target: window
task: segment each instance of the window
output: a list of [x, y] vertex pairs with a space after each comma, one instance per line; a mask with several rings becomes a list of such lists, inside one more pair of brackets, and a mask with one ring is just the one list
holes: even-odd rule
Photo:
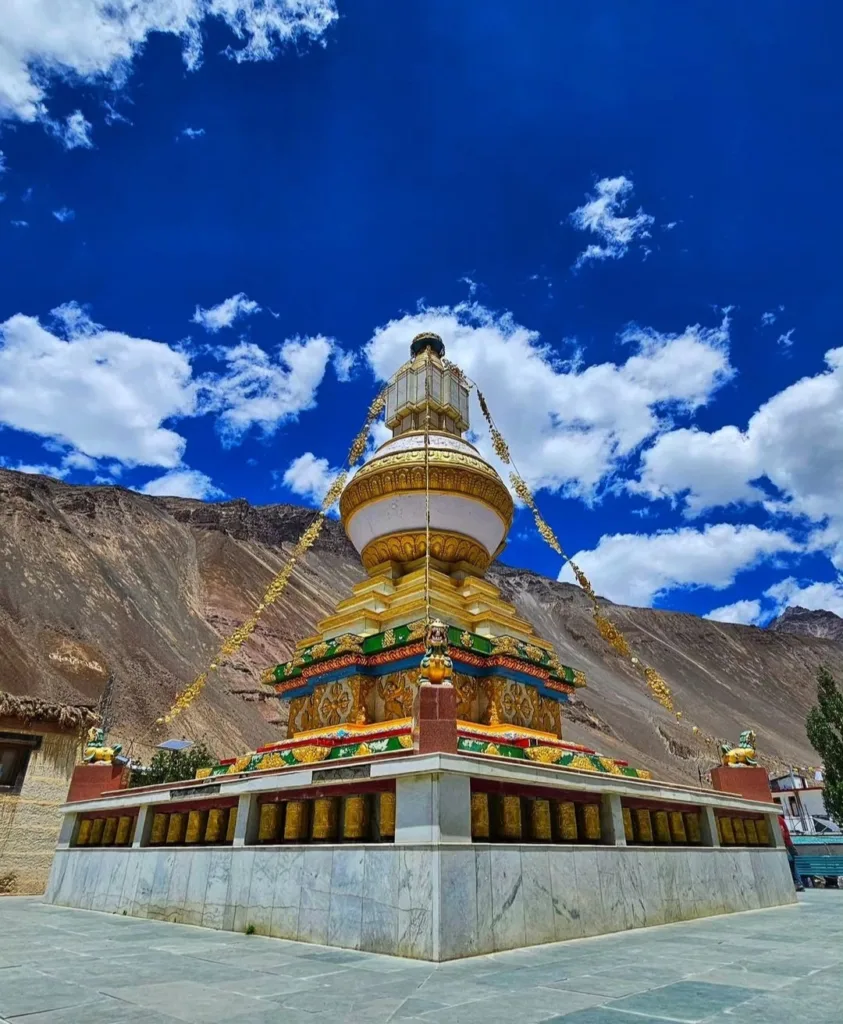
[[0, 789], [19, 789], [22, 785], [31, 752], [40, 746], [40, 737], [19, 736], [15, 734], [0, 733]]

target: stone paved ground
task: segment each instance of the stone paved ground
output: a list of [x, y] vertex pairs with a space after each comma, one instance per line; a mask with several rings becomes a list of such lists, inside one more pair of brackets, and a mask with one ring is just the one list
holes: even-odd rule
[[323, 1024], [425, 1021], [429, 1024], [532, 1024], [543, 1020], [568, 1024], [652, 1024], [665, 1021], [841, 1024], [843, 1011], [843, 892], [812, 890], [800, 897], [800, 906], [723, 917], [476, 958], [439, 966], [292, 942], [48, 906], [30, 898], [0, 897], [0, 1022], [39, 1024], [170, 1024], [177, 1022], [228, 1022], [248, 1024]]

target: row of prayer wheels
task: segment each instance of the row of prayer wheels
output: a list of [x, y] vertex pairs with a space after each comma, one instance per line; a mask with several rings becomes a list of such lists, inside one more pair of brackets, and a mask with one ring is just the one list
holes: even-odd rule
[[189, 845], [233, 843], [237, 820], [237, 807], [227, 807], [175, 812], [155, 812], [152, 817], [149, 839], [150, 845]]
[[395, 791], [372, 794], [355, 794], [343, 797], [323, 797], [306, 800], [271, 801], [261, 804], [258, 828], [258, 841], [264, 843], [290, 842], [379, 841], [393, 841], [395, 832]]
[[75, 842], [75, 846], [127, 846], [132, 842], [135, 822], [134, 816], [111, 816], [109, 817], [85, 818], [80, 821]]
[[735, 817], [717, 816], [718, 833], [721, 845], [757, 845], [766, 846], [770, 845], [769, 827], [766, 819], [762, 818], [755, 819]]

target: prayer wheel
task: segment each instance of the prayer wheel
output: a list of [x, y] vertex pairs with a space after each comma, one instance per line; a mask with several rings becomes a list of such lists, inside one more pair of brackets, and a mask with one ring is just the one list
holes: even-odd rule
[[640, 843], [653, 843], [653, 834], [651, 817], [649, 809], [635, 809], [634, 818], [636, 837], [636, 841]]
[[186, 812], [174, 812], [170, 814], [166, 837], [166, 845], [172, 845], [181, 844], [184, 840], [186, 826], [187, 816]]
[[521, 803], [519, 796], [505, 795], [500, 798], [500, 833], [503, 839], [515, 839], [520, 840], [522, 836], [522, 826]]
[[541, 842], [551, 842], [551, 825], [550, 802], [546, 799], [537, 798], [530, 801], [530, 833], [533, 840]]
[[627, 843], [632, 843], [634, 840], [634, 835], [632, 815], [631, 811], [628, 807], [623, 807], [622, 812], [624, 831], [624, 835]]
[[761, 845], [770, 846], [770, 837], [767, 819], [760, 819], [756, 821], [756, 831], [759, 844]]
[[287, 801], [283, 835], [284, 840], [290, 842], [306, 842], [308, 831], [307, 827], [308, 821], [307, 813], [308, 809], [307, 801], [300, 800]]
[[164, 843], [167, 835], [168, 821], [168, 814], [161, 812], [153, 814], [150, 836], [150, 845], [159, 845]]
[[748, 845], [758, 845], [758, 838], [755, 819], [745, 819], [744, 824]]
[[471, 794], [471, 829], [472, 839], [481, 840], [488, 840], [490, 836], [489, 798], [487, 793], [475, 792]]
[[311, 837], [313, 841], [326, 842], [336, 840], [338, 820], [338, 798], [319, 798], [313, 801], [311, 829]]
[[700, 815], [696, 812], [686, 812], [683, 814], [686, 833], [689, 842], [693, 844], [701, 844]]
[[[378, 794], [378, 827], [380, 839], [385, 840], [394, 839], [396, 815], [396, 792], [391, 790]], [[472, 806], [472, 822], [473, 820], [473, 804]], [[488, 811], [487, 813], [487, 824], [488, 822]]]
[[204, 839], [205, 843], [219, 843], [225, 838], [225, 834], [228, 816], [228, 809], [218, 808], [209, 809], [206, 825]]
[[282, 812], [282, 805], [277, 802], [268, 802], [260, 805], [259, 814], [258, 841], [263, 842], [269, 842], [275, 840], [279, 835]]
[[104, 830], [105, 820], [104, 818], [94, 818], [89, 841], [89, 845], [96, 846], [101, 845]]
[[556, 829], [558, 838], [562, 841], [570, 842], [578, 840], [578, 830], [575, 803], [567, 801], [555, 802]]
[[92, 819], [83, 819], [79, 825], [76, 841], [76, 846], [85, 846], [89, 844], [92, 827]]
[[134, 820], [133, 816], [120, 816], [118, 822], [115, 840], [115, 845], [124, 846], [130, 843], [132, 836]]
[[203, 841], [206, 828], [208, 813], [206, 810], [190, 810], [188, 817], [185, 839], [186, 844], [197, 844]]
[[720, 832], [720, 837], [722, 845], [734, 845], [736, 841], [736, 837], [734, 832], [732, 820], [727, 817], [723, 816], [718, 818], [718, 828]]
[[342, 838], [347, 841], [361, 841], [366, 837], [368, 821], [368, 807], [365, 795], [346, 796], [343, 803]]
[[741, 818], [736, 817], [732, 819], [735, 841], [739, 845], [747, 845], [747, 837], [744, 822]]
[[118, 821], [117, 817], [108, 817], [105, 821], [102, 838], [102, 845], [107, 846], [113, 845], [116, 837]]
[[664, 844], [672, 843], [667, 811], [661, 810], [654, 812], [653, 817], [655, 835], [657, 842]]
[[669, 815], [670, 829], [671, 838], [674, 843], [681, 843], [683, 844], [687, 842], [687, 835], [682, 812], [678, 811], [671, 811]]
[[233, 843], [235, 835], [237, 824], [238, 811], [236, 806], [229, 808], [227, 821], [225, 841], [228, 842]]
[[602, 834], [600, 814], [600, 805], [590, 803], [581, 805], [582, 831], [584, 838], [592, 843], [600, 840]]

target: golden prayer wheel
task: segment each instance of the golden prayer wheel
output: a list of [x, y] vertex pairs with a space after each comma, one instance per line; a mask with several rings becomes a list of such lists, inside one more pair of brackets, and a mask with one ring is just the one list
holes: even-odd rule
[[672, 811], [669, 814], [670, 832], [673, 843], [687, 843], [687, 835], [682, 812], [678, 811]]
[[490, 839], [490, 828], [489, 797], [487, 793], [474, 791], [471, 795], [471, 829], [472, 839], [486, 840]]
[[500, 833], [503, 839], [522, 839], [522, 825], [521, 802], [519, 796], [505, 795], [500, 798], [499, 810], [500, 826]]
[[634, 817], [635, 829], [637, 842], [642, 843], [653, 843], [653, 834], [651, 817], [649, 809], [635, 809]]
[[102, 838], [102, 845], [107, 846], [113, 845], [115, 840], [117, 830], [118, 820], [116, 817], [108, 817], [105, 821]]
[[748, 845], [758, 845], [758, 838], [755, 819], [745, 819], [744, 824]]
[[592, 842], [599, 841], [602, 834], [600, 814], [600, 804], [589, 803], [580, 805], [580, 809], [582, 824], [582, 832], [585, 839]]
[[632, 815], [631, 811], [628, 807], [623, 807], [622, 812], [624, 831], [624, 835], [627, 843], [632, 843], [634, 840], [634, 835]]
[[228, 809], [222, 808], [214, 808], [209, 810], [206, 825], [204, 839], [205, 843], [216, 843], [220, 842], [224, 839], [227, 824], [228, 814]]
[[134, 822], [133, 816], [119, 816], [115, 840], [115, 845], [122, 846], [128, 845], [131, 841]]
[[[337, 834], [339, 798], [332, 797], [324, 798], [313, 800], [311, 828], [311, 840], [324, 842], [335, 840]], [[394, 831], [394, 819], [393, 821], [393, 833]]]
[[546, 799], [537, 798], [530, 801], [530, 833], [533, 840], [547, 842], [551, 842], [551, 823], [550, 802]]
[[756, 831], [759, 844], [761, 845], [770, 846], [770, 837], [767, 819], [760, 819], [756, 821]]
[[259, 814], [258, 841], [263, 842], [268, 842], [276, 839], [279, 835], [282, 812], [282, 805], [277, 802], [268, 802], [260, 805]]
[[308, 811], [307, 800], [292, 800], [287, 802], [286, 808], [283, 837], [285, 841], [302, 842], [307, 838]]
[[105, 820], [104, 818], [94, 818], [89, 841], [89, 845], [97, 846], [101, 844], [104, 830]]
[[76, 846], [84, 846], [89, 844], [92, 827], [92, 819], [83, 819], [79, 825], [76, 841]]
[[557, 836], [562, 841], [576, 841], [578, 838], [578, 829], [575, 803], [567, 801], [562, 801], [554, 803]]
[[153, 814], [150, 836], [150, 845], [157, 845], [162, 844], [166, 841], [168, 822], [168, 814], [161, 812]]
[[197, 844], [203, 841], [205, 832], [208, 814], [207, 810], [193, 810], [189, 811], [185, 837], [186, 844]]
[[[394, 790], [381, 792], [378, 797], [378, 822], [380, 840], [394, 839], [396, 816], [396, 794]], [[487, 831], [488, 829], [488, 808], [487, 810]], [[473, 803], [472, 805], [472, 816], [473, 814]]]
[[343, 802], [342, 839], [349, 841], [359, 841], [365, 839], [368, 822], [368, 806], [365, 794], [346, 797]]
[[184, 840], [187, 817], [186, 812], [174, 812], [170, 814], [166, 837], [166, 843], [169, 845], [181, 844]]
[[686, 812], [683, 814], [686, 833], [689, 842], [693, 844], [701, 844], [701, 838], [700, 815], [696, 812]]
[[654, 811], [653, 817], [655, 836], [658, 843], [668, 844], [671, 842], [671, 836], [667, 811], [662, 810]]
[[718, 828], [720, 832], [721, 843], [725, 845], [734, 845], [736, 841], [735, 833], [733, 827], [733, 823], [731, 819], [721, 815], [718, 819]]
[[233, 843], [235, 835], [237, 824], [238, 811], [236, 806], [229, 808], [227, 821], [225, 841], [228, 842]]
[[736, 817], [732, 819], [735, 841], [739, 845], [747, 845], [747, 837], [743, 819]]

